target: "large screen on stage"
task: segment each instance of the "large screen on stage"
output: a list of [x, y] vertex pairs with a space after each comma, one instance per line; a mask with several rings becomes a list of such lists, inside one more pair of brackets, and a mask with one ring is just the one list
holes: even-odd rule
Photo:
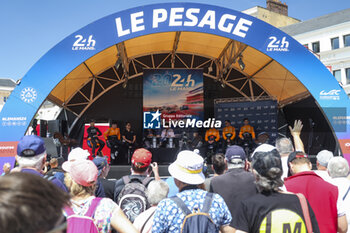
[[143, 112], [155, 112], [159, 110], [162, 119], [168, 120], [170, 119], [175, 120], [192, 119], [203, 120], [204, 111], [203, 96], [203, 73], [202, 69], [144, 69], [143, 82]]
[[242, 102], [216, 101], [214, 109], [215, 109], [215, 118], [223, 122], [226, 120], [230, 120], [232, 125], [236, 128], [236, 133], [238, 133], [240, 128], [243, 124], [243, 119], [248, 117], [250, 124], [254, 127], [256, 135], [260, 133], [265, 132], [269, 134], [271, 141], [273, 141], [276, 139], [278, 131], [278, 114], [277, 101], [273, 100], [261, 100], [263, 101], [246, 102]]

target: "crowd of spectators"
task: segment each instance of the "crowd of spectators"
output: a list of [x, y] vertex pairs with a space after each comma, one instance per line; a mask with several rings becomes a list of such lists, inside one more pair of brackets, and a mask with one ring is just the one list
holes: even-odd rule
[[66, 232], [73, 233], [87, 231], [104, 233], [117, 232], [242, 232], [298, 232], [347, 233], [350, 221], [350, 194], [349, 165], [347, 160], [326, 150], [320, 151], [316, 157], [316, 171], [312, 169], [310, 157], [305, 152], [300, 136], [303, 125], [300, 121], [295, 121], [294, 126], [289, 128], [293, 139], [283, 138], [278, 139], [275, 145], [262, 144], [249, 156], [242, 147], [235, 145], [228, 146], [225, 153], [213, 154], [211, 169], [215, 174], [206, 178], [207, 169], [205, 161], [198, 151], [184, 150], [179, 152], [176, 159], [168, 168], [170, 176], [163, 179], [159, 176], [158, 165], [152, 161], [152, 153], [146, 149], [141, 148], [134, 151], [131, 158], [130, 174], [115, 180], [107, 179], [110, 167], [105, 157], [97, 156], [89, 161], [89, 152], [80, 148], [73, 149], [68, 156], [68, 160], [61, 165], [55, 157], [46, 163], [46, 150], [43, 140], [35, 135], [25, 136], [18, 142], [16, 159], [18, 166], [11, 170], [10, 164], [3, 164], [4, 173], [0, 176], [0, 232], [19, 233], [53, 233]]

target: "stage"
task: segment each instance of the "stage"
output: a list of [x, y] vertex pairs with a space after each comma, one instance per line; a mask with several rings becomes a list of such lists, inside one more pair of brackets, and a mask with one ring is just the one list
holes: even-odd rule
[[[131, 173], [131, 166], [129, 165], [113, 165], [110, 167], [110, 171], [108, 175], [107, 179], [118, 179], [122, 177], [123, 176], [132, 174]], [[159, 165], [159, 173], [161, 177], [166, 177], [170, 176], [169, 172], [168, 171], [168, 165]]]

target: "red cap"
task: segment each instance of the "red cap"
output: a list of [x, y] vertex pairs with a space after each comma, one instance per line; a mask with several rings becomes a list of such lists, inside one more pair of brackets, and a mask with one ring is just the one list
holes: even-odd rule
[[151, 164], [152, 158], [152, 153], [146, 149], [142, 148], [134, 151], [131, 162], [132, 162], [133, 165], [139, 168], [142, 168], [147, 167]]

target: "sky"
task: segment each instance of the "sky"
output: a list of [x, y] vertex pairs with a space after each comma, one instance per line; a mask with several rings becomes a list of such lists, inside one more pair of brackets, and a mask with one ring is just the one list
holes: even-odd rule
[[[122, 10], [134, 7], [149, 4], [166, 2], [162, 0], [74, 0], [0, 0], [0, 78], [11, 78], [15, 80], [22, 78], [27, 72], [47, 51], [73, 32], [103, 17]], [[281, 0], [289, 5], [289, 16], [299, 19], [303, 21], [345, 9], [350, 8], [350, 0]], [[173, 0], [168, 0], [172, 2], [197, 2], [231, 8], [240, 11], [256, 6], [266, 7], [266, 0], [183, 0], [179, 1]]]

